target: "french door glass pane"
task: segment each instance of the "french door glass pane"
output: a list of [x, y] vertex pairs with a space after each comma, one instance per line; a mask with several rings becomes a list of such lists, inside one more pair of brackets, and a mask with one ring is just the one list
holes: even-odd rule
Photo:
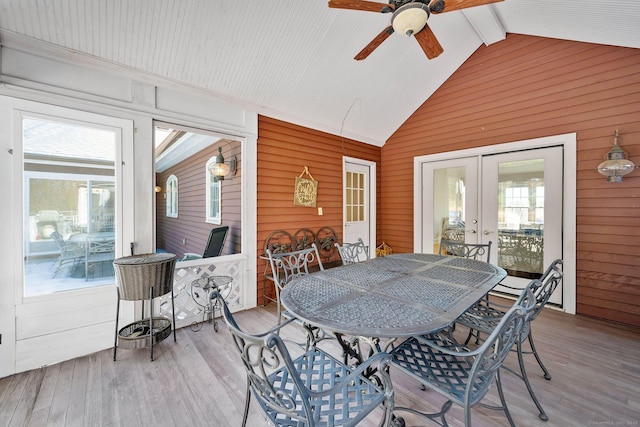
[[32, 296], [113, 283], [114, 275], [112, 264], [115, 253], [115, 207], [116, 193], [115, 176], [116, 136], [115, 131], [33, 117], [24, 117], [22, 123], [23, 148], [24, 216], [24, 296]]
[[466, 167], [452, 167], [434, 170], [434, 230], [435, 242], [434, 253], [439, 253], [439, 244], [441, 236], [446, 239], [464, 242], [465, 238], [464, 230], [465, 228], [465, 204], [466, 182]]
[[365, 174], [356, 172], [347, 172], [346, 187], [347, 185], [346, 191], [347, 197], [346, 204], [347, 222], [358, 222], [365, 221], [365, 210], [366, 206], [365, 199]]
[[529, 278], [539, 278], [543, 271], [544, 207], [544, 159], [539, 159], [532, 160], [505, 162], [499, 164], [498, 177], [498, 265], [506, 269], [510, 276]]

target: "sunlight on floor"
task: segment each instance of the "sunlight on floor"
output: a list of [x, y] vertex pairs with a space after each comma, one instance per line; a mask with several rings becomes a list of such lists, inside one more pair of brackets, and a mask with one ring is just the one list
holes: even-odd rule
[[29, 297], [65, 291], [112, 284], [115, 283], [115, 279], [113, 267], [111, 262], [105, 262], [100, 264], [92, 265], [89, 274], [88, 280], [85, 280], [85, 267], [83, 262], [64, 266], [56, 273], [56, 258], [32, 258], [25, 261], [25, 273], [24, 296]]

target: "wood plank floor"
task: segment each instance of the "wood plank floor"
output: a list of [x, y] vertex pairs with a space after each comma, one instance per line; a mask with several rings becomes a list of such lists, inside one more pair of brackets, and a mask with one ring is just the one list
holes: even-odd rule
[[[176, 344], [169, 337], [155, 348], [156, 361], [150, 362], [147, 350], [119, 350], [117, 362], [112, 361], [112, 350], [107, 350], [51, 366], [0, 379], [0, 426], [240, 426], [243, 411], [245, 379], [238, 357], [232, 350], [231, 338], [222, 322], [216, 334], [211, 324], [205, 324], [198, 333], [186, 328], [178, 331]], [[505, 371], [502, 376], [510, 409], [517, 426], [638, 426], [640, 419], [640, 331], [634, 330], [579, 316], [571, 316], [548, 308], [533, 324], [537, 347], [553, 377], [551, 381], [545, 381], [533, 357], [527, 356], [527, 365], [532, 383], [549, 417], [546, 423], [540, 420], [521, 380]], [[397, 405], [436, 410], [443, 400], [433, 392], [420, 390], [417, 385], [401, 374], [392, 372]], [[237, 320], [246, 330], [257, 332], [275, 323], [275, 304], [236, 314]], [[509, 425], [502, 413], [476, 406], [472, 413], [473, 426]], [[253, 404], [250, 411], [249, 427], [268, 425]], [[447, 418], [452, 426], [462, 425], [462, 411], [455, 406]], [[429, 423], [405, 417], [409, 426], [424, 425]], [[506, 362], [517, 369], [517, 357], [513, 353]], [[494, 386], [486, 399], [491, 402], [497, 399]], [[298, 331], [291, 329], [287, 334], [294, 339]]]

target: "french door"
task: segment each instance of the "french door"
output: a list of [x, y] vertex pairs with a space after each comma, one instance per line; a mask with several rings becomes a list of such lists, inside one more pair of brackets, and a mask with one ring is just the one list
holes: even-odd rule
[[[423, 195], [423, 252], [438, 252], [440, 237], [472, 243], [492, 243], [490, 262], [502, 267], [509, 273], [503, 284], [522, 288], [531, 280], [540, 277], [546, 267], [556, 258], [562, 258], [563, 178], [563, 147], [543, 148], [422, 163]], [[562, 289], [558, 288], [552, 297], [551, 302], [562, 305]], [[512, 293], [508, 288], [498, 286], [495, 290]]]
[[11, 318], [1, 319], [14, 324], [8, 347], [12, 348], [12, 354], [2, 353], [0, 357], [10, 371], [20, 372], [97, 351], [113, 345], [114, 323], [117, 297], [112, 263], [115, 258], [125, 255], [123, 241], [133, 241], [133, 191], [123, 185], [125, 178], [124, 165], [133, 165], [132, 150], [132, 122], [125, 120], [10, 98], [0, 98], [0, 113], [4, 126], [0, 139], [11, 147], [10, 167], [0, 172], [11, 185], [11, 213], [4, 223], [8, 226], [7, 243], [12, 249], [10, 279], [0, 287], [0, 295], [12, 297]]

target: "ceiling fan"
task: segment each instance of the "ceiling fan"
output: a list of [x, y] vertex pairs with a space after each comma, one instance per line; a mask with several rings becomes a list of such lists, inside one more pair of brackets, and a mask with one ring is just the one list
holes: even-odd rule
[[504, 0], [389, 0], [388, 4], [362, 0], [329, 0], [328, 5], [331, 8], [358, 10], [386, 13], [392, 13], [391, 24], [379, 34], [361, 51], [353, 59], [362, 60], [369, 56], [382, 42], [395, 32], [414, 36], [428, 58], [432, 59], [440, 55], [443, 49], [432, 30], [426, 23], [431, 13], [436, 14], [499, 2]]

